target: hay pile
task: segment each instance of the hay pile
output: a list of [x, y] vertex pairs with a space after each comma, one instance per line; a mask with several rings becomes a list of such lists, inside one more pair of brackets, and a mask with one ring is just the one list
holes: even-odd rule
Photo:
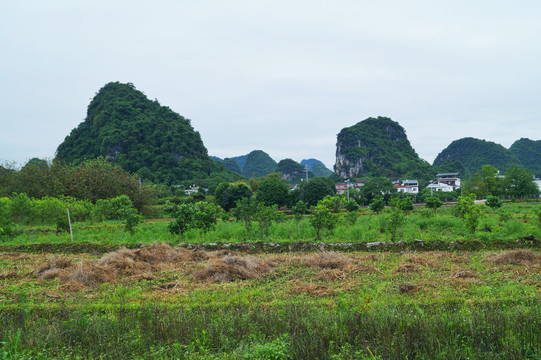
[[492, 260], [495, 264], [502, 265], [541, 265], [541, 255], [538, 255], [530, 251], [521, 250], [517, 251], [507, 252], [493, 258]]
[[420, 272], [420, 271], [419, 267], [414, 264], [406, 264], [399, 266], [395, 271], [395, 273], [416, 273]]
[[97, 261], [86, 261], [74, 264], [66, 257], [49, 258], [45, 263], [35, 270], [33, 274], [41, 279], [48, 280], [56, 278], [65, 283], [75, 283], [86, 286], [92, 286], [107, 282], [114, 282], [125, 276], [148, 277], [165, 268], [188, 262], [199, 262], [211, 259], [214, 261], [202, 270], [195, 272], [194, 279], [202, 281], [219, 282], [259, 278], [270, 271], [273, 265], [272, 263], [251, 257], [242, 258], [234, 256], [235, 252], [227, 251], [217, 251], [213, 253], [208, 253], [201, 251], [192, 251], [181, 248], [176, 248], [164, 243], [159, 243], [132, 250], [122, 247], [113, 252], [106, 254]]
[[131, 250], [123, 247], [105, 255], [97, 261], [86, 261], [74, 264], [68, 258], [64, 257], [49, 258], [44, 264], [34, 271], [34, 275], [42, 279], [47, 280], [57, 278], [62, 282], [73, 282], [88, 286], [100, 284], [106, 282], [114, 282], [118, 277], [129, 275], [137, 275], [148, 274], [159, 270], [161, 265], [175, 263], [190, 261], [199, 261], [208, 259], [209, 257], [206, 253], [199, 251], [191, 251], [181, 248], [174, 248], [167, 244], [163, 243], [157, 243], [139, 249]]
[[270, 262], [250, 256], [243, 258], [229, 255], [216, 260], [205, 268], [194, 273], [193, 278], [198, 281], [215, 282], [229, 282], [237, 280], [256, 279], [261, 278], [264, 274], [269, 273], [274, 266], [274, 264]]
[[351, 268], [354, 262], [352, 258], [348, 257], [336, 252], [330, 251], [323, 251], [308, 257], [304, 260], [304, 264], [311, 267], [318, 267], [324, 269], [333, 269], [346, 270]]

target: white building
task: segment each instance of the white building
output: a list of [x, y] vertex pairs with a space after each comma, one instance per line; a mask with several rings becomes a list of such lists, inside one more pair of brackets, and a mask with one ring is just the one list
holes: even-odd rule
[[419, 192], [419, 185], [417, 180], [403, 180], [401, 184], [397, 182], [392, 186], [397, 189], [397, 192], [402, 193], [414, 194], [418, 194]]
[[460, 178], [458, 177], [459, 173], [441, 173], [436, 175], [439, 178], [435, 181], [433, 181], [426, 187], [433, 191], [437, 191], [450, 192], [460, 188], [461, 182]]

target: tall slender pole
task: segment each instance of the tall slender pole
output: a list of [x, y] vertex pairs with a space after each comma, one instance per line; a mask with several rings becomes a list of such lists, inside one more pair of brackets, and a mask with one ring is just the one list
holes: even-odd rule
[[70, 217], [69, 208], [67, 208], [67, 213], [69, 226], [71, 242], [73, 242], [73, 237], [71, 221]]

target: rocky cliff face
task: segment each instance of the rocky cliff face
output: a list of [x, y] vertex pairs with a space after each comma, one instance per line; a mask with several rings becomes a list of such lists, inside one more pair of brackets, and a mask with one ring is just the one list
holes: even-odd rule
[[370, 176], [402, 177], [408, 175], [417, 178], [427, 178], [431, 176], [432, 171], [431, 167], [427, 162], [420, 159], [409, 142], [404, 130], [397, 122], [385, 117], [369, 118], [360, 122], [353, 126], [341, 130], [337, 137], [336, 163], [334, 167], [335, 173], [343, 178]]

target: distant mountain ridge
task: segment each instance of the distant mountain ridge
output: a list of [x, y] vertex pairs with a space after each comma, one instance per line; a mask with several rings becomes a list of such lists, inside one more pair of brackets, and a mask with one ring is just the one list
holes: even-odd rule
[[[508, 149], [501, 145], [494, 142], [468, 137], [453, 141], [453, 142], [438, 154], [433, 164], [434, 167], [442, 167], [452, 171], [452, 164], [457, 167], [462, 167], [463, 171], [462, 175], [467, 177], [481, 171], [483, 165], [492, 165], [502, 172], [505, 172], [511, 165], [516, 164], [524, 166], [521, 160]], [[454, 170], [459, 172], [459, 169]]]
[[522, 162], [522, 165], [532, 171], [536, 176], [541, 177], [541, 140], [534, 141], [527, 138], [521, 138], [513, 143], [509, 150], [518, 160]]
[[248, 154], [244, 155], [221, 159], [215, 156], [211, 156], [214, 160], [222, 163], [226, 169], [236, 172], [249, 178], [265, 176], [271, 173], [278, 172], [282, 173], [283, 178], [289, 182], [293, 183], [299, 181], [306, 176], [304, 166], [308, 165], [310, 178], [318, 176], [327, 177], [333, 174], [322, 162], [316, 159], [304, 159], [301, 164], [289, 158], [281, 160], [277, 163], [265, 152], [261, 150], [254, 150]]
[[299, 163], [304, 166], [308, 166], [308, 170], [314, 173], [315, 176], [320, 177], [328, 177], [332, 175], [333, 171], [329, 169], [320, 161], [316, 159], [311, 158], [309, 159], [304, 159]]

